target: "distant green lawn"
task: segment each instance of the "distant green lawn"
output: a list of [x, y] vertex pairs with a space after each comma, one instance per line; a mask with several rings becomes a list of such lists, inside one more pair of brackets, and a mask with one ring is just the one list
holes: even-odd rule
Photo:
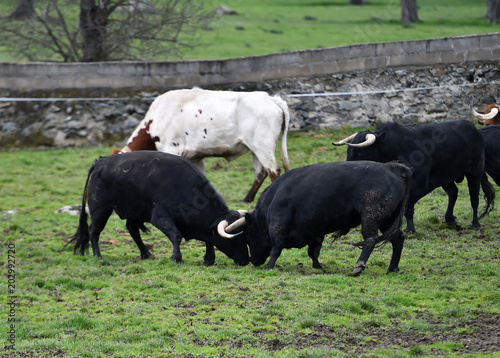
[[[200, 34], [200, 45], [185, 51], [183, 59], [214, 59], [266, 54], [287, 51], [326, 47], [332, 47], [360, 43], [411, 40], [496, 32], [500, 30], [500, 25], [489, 25], [486, 16], [486, 0], [418, 0], [420, 24], [402, 25], [400, 20], [400, 0], [370, 0], [370, 4], [361, 6], [350, 6], [348, 0], [232, 0], [223, 1], [209, 0], [206, 7], [215, 8], [221, 4], [237, 12], [239, 15], [225, 15]], [[11, 61], [15, 58], [0, 46], [0, 61]], [[7, 6], [14, 6], [18, 0], [4, 0], [0, 6], [4, 13], [8, 13]], [[172, 58], [158, 58], [158, 60], [176, 60]]]
[[399, 0], [370, 0], [371, 4], [362, 6], [350, 6], [348, 0], [272, 0], [233, 0], [224, 4], [239, 13], [239, 15], [226, 15], [218, 22], [213, 24], [213, 31], [206, 31], [202, 37], [204, 44], [186, 52], [186, 58], [223, 58], [254, 55], [313, 48], [332, 47], [359, 43], [409, 40], [488, 33], [500, 30], [499, 25], [490, 25], [485, 17], [486, 11], [486, 0], [446, 0], [442, 1], [418, 0], [420, 23], [404, 26], [399, 22], [401, 13]]

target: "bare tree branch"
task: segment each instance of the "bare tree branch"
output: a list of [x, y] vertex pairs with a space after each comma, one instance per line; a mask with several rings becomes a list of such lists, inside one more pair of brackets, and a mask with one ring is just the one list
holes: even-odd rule
[[180, 57], [183, 49], [195, 46], [197, 33], [215, 19], [215, 12], [205, 8], [207, 2], [196, 0], [165, 0], [160, 8], [145, 0], [35, 0], [34, 5], [34, 14], [30, 19], [17, 20], [7, 17], [0, 17], [0, 41], [21, 59], [63, 61], [67, 62], [82, 61], [141, 60], [152, 60], [159, 57], [163, 59]]

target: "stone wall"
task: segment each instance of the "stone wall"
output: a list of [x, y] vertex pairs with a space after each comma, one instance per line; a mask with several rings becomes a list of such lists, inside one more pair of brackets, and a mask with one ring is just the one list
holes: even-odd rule
[[267, 55], [219, 60], [162, 62], [113, 62], [91, 63], [0, 63], [0, 90], [19, 91], [26, 92], [42, 90], [87, 90], [93, 88], [105, 88], [117, 90], [147, 88], [164, 91], [175, 88], [206, 87], [239, 83], [255, 83], [300, 76], [314, 76], [375, 70], [391, 67], [424, 66], [482, 61], [489, 61], [500, 58], [500, 33], [424, 40], [381, 43], [373, 43], [271, 54]]
[[[308, 128], [331, 128], [369, 126], [391, 121], [403, 123], [438, 121], [449, 119], [471, 119], [470, 105], [475, 104], [480, 110], [482, 103], [494, 101], [500, 104], [500, 62], [481, 61], [458, 64], [396, 67], [392, 68], [326, 74], [315, 76], [299, 76], [266, 81], [204, 87], [208, 89], [245, 91], [260, 90], [282, 96], [289, 105], [293, 130]], [[70, 100], [52, 101], [0, 102], [0, 149], [5, 150], [20, 147], [60, 148], [105, 145], [121, 146], [143, 117], [153, 99], [164, 91], [99, 90], [95, 89], [87, 91], [74, 91], [69, 94], [71, 98], [90, 97], [103, 100]], [[68, 92], [43, 91], [29, 93], [35, 97], [49, 97], [68, 96]], [[10, 96], [19, 95], [14, 92], [9, 92]]]

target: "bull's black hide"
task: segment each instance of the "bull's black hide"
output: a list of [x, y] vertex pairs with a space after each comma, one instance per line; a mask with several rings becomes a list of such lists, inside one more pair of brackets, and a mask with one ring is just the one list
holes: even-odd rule
[[446, 222], [456, 226], [453, 210], [458, 194], [458, 189], [455, 183], [459, 183], [466, 177], [473, 211], [472, 228], [479, 228], [478, 208], [480, 187], [483, 189], [487, 203], [484, 215], [494, 206], [494, 189], [483, 174], [484, 166], [484, 153], [483, 138], [473, 124], [464, 120], [452, 120], [439, 123], [417, 124], [405, 126], [394, 123], [384, 124], [374, 131], [362, 131], [356, 134], [351, 140], [334, 143], [335, 145], [348, 144], [347, 161], [368, 160], [380, 162], [386, 162], [398, 160], [413, 168], [413, 173], [409, 200], [405, 216], [407, 220], [407, 232], [416, 232], [413, 221], [414, 207], [417, 201], [438, 187], [442, 187], [448, 195], [449, 199], [445, 217]]
[[[393, 253], [388, 272], [397, 271], [404, 242], [403, 234], [400, 229], [408, 195], [409, 184], [411, 169], [401, 163], [388, 163], [364, 162], [341, 162], [317, 164], [294, 169], [284, 174], [267, 188], [257, 202], [255, 210], [245, 215], [246, 230], [247, 240], [250, 250], [250, 261], [255, 265], [261, 265], [270, 256], [266, 269], [272, 269], [284, 248], [300, 248], [308, 245], [308, 253], [313, 262], [313, 268], [322, 268], [318, 259], [324, 236], [329, 233], [345, 234], [352, 228], [360, 224], [363, 238], [362, 251], [354, 269], [354, 275], [362, 272], [371, 253], [377, 243], [384, 242], [392, 242]], [[380, 229], [382, 236], [377, 235]]]
[[[239, 212], [229, 210], [225, 202], [201, 172], [189, 161], [178, 156], [154, 151], [137, 151], [99, 159], [96, 163], [91, 166], [85, 186], [78, 230], [70, 241], [74, 246], [74, 251], [83, 254], [91, 241], [94, 256], [101, 257], [98, 243], [99, 237], [113, 211], [117, 213], [121, 219], [126, 219], [126, 227], [139, 248], [143, 259], [152, 255], [141, 239], [140, 230], [147, 231], [144, 223], [149, 222], [165, 234], [171, 241], [174, 246], [172, 260], [182, 262], [180, 247], [181, 239], [197, 239], [206, 243], [205, 264], [213, 264], [215, 260], [214, 245], [239, 265], [247, 265], [249, 260], [248, 251], [243, 235], [230, 239], [221, 237], [218, 230], [221, 222], [231, 223], [242, 216]], [[88, 205], [91, 221], [90, 230], [87, 222], [86, 203]]]

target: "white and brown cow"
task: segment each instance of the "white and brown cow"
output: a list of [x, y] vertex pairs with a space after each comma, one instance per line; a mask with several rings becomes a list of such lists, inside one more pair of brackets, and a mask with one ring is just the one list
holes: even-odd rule
[[204, 173], [204, 157], [224, 157], [231, 160], [249, 151], [252, 151], [255, 174], [255, 180], [250, 190], [243, 200], [249, 202], [253, 200], [262, 183], [268, 174], [273, 182], [280, 174], [280, 168], [275, 159], [275, 148], [281, 134], [283, 163], [285, 171], [289, 170], [289, 161], [287, 151], [287, 134], [290, 117], [288, 107], [285, 101], [278, 97], [273, 97], [264, 92], [247, 92], [213, 91], [198, 89], [172, 90], [156, 98], [150, 107], [145, 117], [129, 138], [127, 144], [120, 152], [127, 152], [141, 150], [156, 150], [181, 156], [189, 160]]

